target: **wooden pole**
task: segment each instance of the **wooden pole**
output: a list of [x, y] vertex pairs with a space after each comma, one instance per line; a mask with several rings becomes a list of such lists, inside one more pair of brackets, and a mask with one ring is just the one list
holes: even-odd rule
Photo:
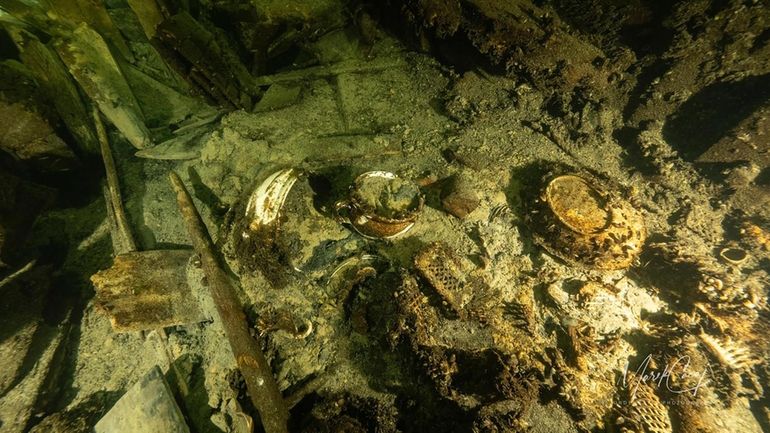
[[287, 433], [288, 409], [272, 373], [271, 369], [257, 342], [251, 335], [248, 328], [246, 317], [227, 276], [214, 253], [215, 249], [213, 242], [189, 194], [182, 181], [176, 173], [170, 172], [170, 179], [177, 196], [177, 201], [195, 250], [199, 254], [213, 300], [217, 308], [224, 329], [253, 403], [259, 412], [266, 433]]
[[93, 108], [93, 117], [101, 154], [104, 164], [107, 182], [109, 202], [107, 204], [108, 208], [111, 207], [116, 222], [117, 228], [122, 238], [120, 243], [123, 249], [115, 252], [118, 254], [129, 252], [138, 251], [137, 246], [128, 222], [123, 205], [117, 171], [105, 128], [99, 111], [95, 105]]

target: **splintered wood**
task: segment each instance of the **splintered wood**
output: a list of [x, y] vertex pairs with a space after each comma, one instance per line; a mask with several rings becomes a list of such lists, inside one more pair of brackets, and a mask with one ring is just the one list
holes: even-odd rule
[[96, 305], [109, 314], [113, 328], [120, 332], [144, 330], [199, 322], [205, 319], [199, 308], [190, 288], [184, 278], [169, 278], [169, 272], [173, 270], [174, 275], [184, 275], [190, 258], [193, 253], [189, 250], [162, 250], [158, 251], [132, 252], [116, 256], [112, 267], [95, 274], [90, 278], [96, 289]]

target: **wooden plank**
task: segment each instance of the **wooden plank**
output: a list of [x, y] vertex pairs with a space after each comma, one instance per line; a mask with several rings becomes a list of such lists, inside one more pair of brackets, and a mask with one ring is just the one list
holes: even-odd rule
[[102, 0], [48, 0], [47, 2], [50, 9], [49, 14], [56, 15], [77, 26], [84, 23], [89, 25], [111, 43], [126, 60], [130, 61], [134, 61], [134, 57], [120, 32], [113, 22]]
[[98, 144], [90, 121], [91, 117], [85, 103], [81, 97], [74, 82], [68, 72], [66, 67], [53, 50], [29, 34], [19, 43], [21, 50], [20, 55], [21, 59], [31, 72], [43, 92], [51, 101], [67, 129], [76, 140], [77, 150], [82, 154], [98, 154]]
[[126, 0], [129, 6], [137, 17], [139, 22], [143, 29], [149, 41], [156, 35], [156, 27], [163, 21], [164, 17], [160, 8], [154, 0]]
[[191, 250], [160, 250], [156, 251], [132, 252], [116, 256], [112, 267], [94, 274], [91, 278], [96, 290], [95, 305], [109, 314], [113, 328], [119, 332], [159, 329], [163, 327], [201, 322], [205, 319], [198, 306], [197, 301], [185, 278], [186, 268], [193, 253]]
[[86, 25], [81, 25], [66, 38], [60, 41], [56, 46], [58, 53], [86, 94], [96, 103], [100, 110], [134, 147], [141, 149], [152, 146], [151, 136], [138, 103], [120, 68], [112, 56], [108, 47], [99, 34]]

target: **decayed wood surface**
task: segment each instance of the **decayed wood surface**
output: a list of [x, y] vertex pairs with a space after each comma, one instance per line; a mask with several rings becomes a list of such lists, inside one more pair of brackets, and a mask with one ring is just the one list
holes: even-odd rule
[[95, 274], [90, 278], [97, 292], [96, 305], [108, 313], [114, 330], [124, 332], [159, 329], [164, 327], [198, 322], [205, 320], [186, 278], [186, 268], [192, 255], [191, 250], [175, 250], [139, 251], [126, 216], [116, 166], [99, 111], [94, 107], [93, 116], [107, 179], [105, 198], [107, 209], [114, 226], [113, 243], [117, 254], [111, 267]]
[[115, 218], [118, 231], [125, 248], [117, 253], [137, 251], [137, 246], [126, 217], [124, 208], [122, 202], [122, 196], [119, 181], [117, 175], [117, 171], [109, 143], [105, 128], [101, 120], [101, 116], [98, 110], [94, 107], [93, 112], [93, 117], [94, 121], [107, 180], [107, 185], [109, 192], [109, 201], [106, 205], [112, 209], [112, 214]]
[[73, 79], [69, 74], [66, 67], [52, 49], [35, 38], [30, 36], [17, 42], [21, 49], [20, 56], [24, 63], [28, 67], [45, 94], [50, 99], [68, 130], [75, 140], [79, 150], [83, 153], [98, 153], [98, 148], [96, 137], [89, 121], [90, 117], [85, 103], [79, 93]]
[[116, 256], [111, 267], [92, 275], [91, 280], [97, 289], [97, 306], [109, 313], [113, 329], [119, 332], [146, 330], [201, 321], [203, 316], [185, 278], [187, 265], [192, 255], [191, 250], [161, 250], [157, 251], [130, 252]]
[[83, 90], [112, 124], [117, 128], [134, 147], [141, 149], [154, 145], [140, 107], [116, 60], [112, 55], [104, 39], [94, 30], [84, 24], [74, 29], [67, 37], [57, 41], [56, 47], [59, 55]]

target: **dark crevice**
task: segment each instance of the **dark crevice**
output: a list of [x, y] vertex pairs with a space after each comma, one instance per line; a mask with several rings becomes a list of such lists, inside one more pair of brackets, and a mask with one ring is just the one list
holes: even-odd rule
[[624, 110], [623, 115], [624, 119], [629, 119], [643, 102], [648, 89], [655, 79], [663, 75], [664, 72], [671, 68], [672, 62], [668, 60], [659, 59], [644, 67], [638, 72], [636, 85], [630, 93], [628, 102]]
[[678, 111], [669, 117], [664, 126], [663, 133], [665, 138], [686, 160], [693, 161], [734, 128], [743, 120], [770, 99], [770, 73], [759, 76], [753, 76], [737, 82], [723, 82], [708, 86], [685, 101]]

